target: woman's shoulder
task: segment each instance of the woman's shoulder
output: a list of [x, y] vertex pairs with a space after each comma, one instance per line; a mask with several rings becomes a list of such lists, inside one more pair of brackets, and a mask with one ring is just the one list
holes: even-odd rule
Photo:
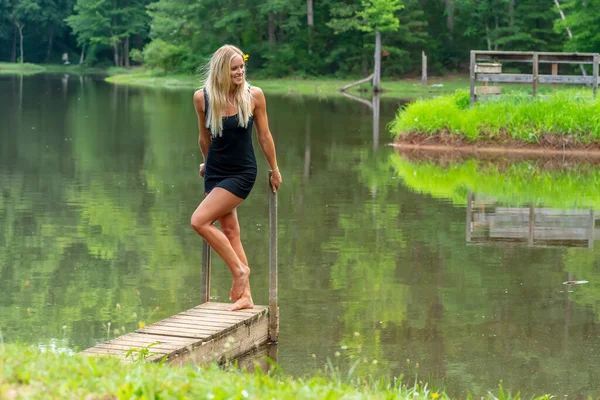
[[200, 107], [200, 109], [204, 111], [205, 103], [205, 99], [204, 88], [199, 88], [199, 89], [195, 91], [193, 97], [194, 103], [197, 108]]
[[265, 100], [264, 94], [262, 90], [262, 89], [257, 86], [251, 86], [250, 89], [252, 97], [253, 98], [255, 102], [260, 103], [264, 102]]

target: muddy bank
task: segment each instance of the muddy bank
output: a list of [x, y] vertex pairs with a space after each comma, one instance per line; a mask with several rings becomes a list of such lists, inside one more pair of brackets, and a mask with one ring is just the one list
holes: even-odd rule
[[552, 158], [560, 159], [567, 158], [587, 159], [591, 162], [600, 163], [600, 143], [581, 143], [569, 136], [547, 135], [540, 137], [537, 143], [532, 143], [516, 140], [504, 134], [472, 142], [460, 136], [443, 133], [436, 135], [410, 134], [403, 135], [394, 141], [393, 146], [400, 152], [411, 154], [415, 157], [431, 157], [433, 153], [442, 153], [432, 157], [448, 157], [457, 160], [475, 155], [491, 159], [508, 157], [519, 159], [525, 159], [533, 157]]

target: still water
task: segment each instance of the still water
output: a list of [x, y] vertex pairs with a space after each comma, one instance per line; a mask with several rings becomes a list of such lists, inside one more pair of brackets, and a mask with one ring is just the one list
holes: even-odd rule
[[[360, 358], [355, 376], [405, 376], [444, 383], [451, 394], [485, 394], [502, 380], [505, 388], [527, 394], [598, 395], [600, 386], [600, 262], [598, 226], [600, 174], [594, 165], [559, 164], [555, 173], [536, 160], [490, 164], [473, 161], [425, 160], [394, 152], [385, 127], [395, 113], [398, 101], [382, 101], [378, 130], [368, 106], [343, 98], [327, 100], [294, 96], [267, 96], [269, 116], [284, 182], [279, 195], [279, 251], [281, 328], [278, 361], [285, 373], [302, 377], [324, 367], [328, 357], [343, 370]], [[57, 351], [77, 351], [197, 305], [200, 297], [201, 240], [189, 227], [190, 215], [202, 198], [202, 184], [196, 172], [202, 157], [197, 146], [197, 129], [191, 90], [173, 91], [115, 87], [92, 77], [51, 75], [30, 77], [0, 76], [0, 328], [5, 342], [22, 342]], [[239, 209], [243, 240], [252, 271], [253, 294], [256, 304], [268, 304], [268, 225], [267, 166], [256, 144], [260, 174], [254, 192]], [[224, 263], [213, 261], [212, 296], [217, 301], [226, 301], [231, 281]]]

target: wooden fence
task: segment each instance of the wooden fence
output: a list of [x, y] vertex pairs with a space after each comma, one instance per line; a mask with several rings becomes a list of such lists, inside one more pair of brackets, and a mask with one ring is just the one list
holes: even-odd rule
[[[470, 102], [473, 106], [479, 95], [490, 94], [500, 94], [500, 87], [486, 85], [490, 83], [524, 83], [532, 85], [532, 94], [537, 96], [538, 84], [553, 84], [588, 85], [592, 86], [594, 99], [597, 95], [599, 76], [599, 67], [600, 57], [599, 53], [572, 53], [538, 52], [485, 51], [472, 50], [470, 57]], [[592, 64], [592, 76], [562, 75], [557, 74], [559, 64]], [[502, 62], [532, 63], [532, 74], [524, 74], [502, 73]], [[552, 75], [539, 74], [539, 64], [552, 64]], [[483, 82], [485, 86], [476, 86], [475, 82]], [[585, 73], [585, 69], [581, 70]]]

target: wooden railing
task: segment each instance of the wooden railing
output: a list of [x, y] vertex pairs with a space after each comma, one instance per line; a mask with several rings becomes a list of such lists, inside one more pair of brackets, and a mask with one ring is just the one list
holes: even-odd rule
[[[273, 193], [271, 189], [270, 182], [271, 173], [269, 173], [269, 269], [270, 267], [269, 280], [269, 341], [275, 344], [278, 340], [279, 330], [278, 286], [278, 240], [277, 236], [278, 230], [278, 221], [277, 217], [278, 211], [278, 207], [277, 192]], [[210, 290], [211, 260], [211, 249], [207, 242], [203, 240], [202, 271], [201, 277], [202, 281], [202, 303], [210, 302]]]
[[[570, 53], [536, 52], [485, 51], [472, 50], [470, 57], [470, 102], [472, 106], [477, 100], [478, 95], [489, 94], [500, 94], [500, 88], [496, 86], [487, 86], [488, 83], [526, 83], [532, 85], [532, 94], [537, 96], [538, 84], [547, 84], [592, 85], [593, 96], [596, 97], [598, 89], [600, 55], [596, 53]], [[558, 75], [558, 64], [569, 64], [592, 65], [592, 76], [586, 76], [583, 68], [584, 76], [568, 75]], [[532, 74], [512, 74], [502, 73], [502, 62], [509, 62], [532, 63]], [[539, 64], [552, 64], [552, 75], [539, 74]], [[483, 82], [485, 86], [475, 86], [476, 81]]]

